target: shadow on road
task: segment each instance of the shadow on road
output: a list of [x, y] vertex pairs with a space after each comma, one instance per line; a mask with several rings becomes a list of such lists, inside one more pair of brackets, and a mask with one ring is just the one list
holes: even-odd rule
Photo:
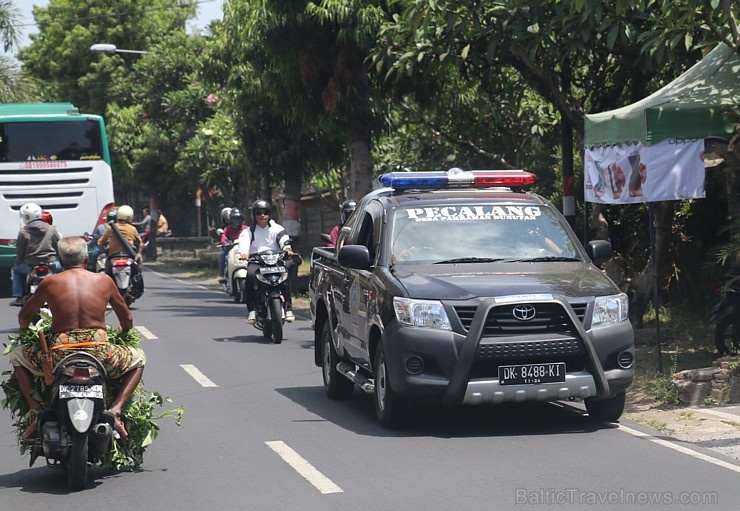
[[465, 406], [450, 408], [418, 403], [411, 404], [410, 419], [405, 429], [388, 430], [381, 427], [376, 420], [373, 397], [356, 390], [350, 400], [328, 400], [322, 387], [313, 387], [277, 389], [281, 394], [302, 406], [308, 411], [345, 429], [360, 435], [387, 437], [401, 437], [428, 436], [444, 438], [455, 438], [497, 436], [515, 436], [592, 433], [600, 430], [617, 428], [614, 424], [596, 422], [580, 411], [566, 404], [529, 402], [520, 404], [508, 403], [496, 405]]

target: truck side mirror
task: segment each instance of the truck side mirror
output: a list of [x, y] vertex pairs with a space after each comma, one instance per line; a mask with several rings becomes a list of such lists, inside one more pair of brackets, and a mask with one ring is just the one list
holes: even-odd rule
[[367, 247], [363, 245], [345, 245], [340, 250], [338, 254], [338, 263], [345, 268], [350, 268], [360, 270], [369, 270], [371, 266], [370, 254]]
[[587, 251], [589, 256], [595, 265], [599, 266], [609, 260], [613, 256], [613, 252], [610, 242], [603, 240], [593, 240], [589, 241]]

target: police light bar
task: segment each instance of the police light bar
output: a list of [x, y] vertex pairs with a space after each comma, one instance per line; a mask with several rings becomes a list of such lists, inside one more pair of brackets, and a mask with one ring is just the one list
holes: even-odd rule
[[378, 181], [382, 186], [391, 187], [398, 190], [405, 189], [467, 188], [472, 187], [482, 188], [489, 187], [506, 187], [515, 189], [524, 187], [533, 184], [536, 180], [536, 175], [522, 170], [486, 170], [466, 171], [456, 168], [446, 171], [414, 172], [396, 172], [383, 174], [378, 177]]

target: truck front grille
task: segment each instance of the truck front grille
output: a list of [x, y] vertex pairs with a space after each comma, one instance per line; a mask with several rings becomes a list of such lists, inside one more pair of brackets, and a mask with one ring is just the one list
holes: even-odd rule
[[[483, 332], [483, 337], [494, 337], [518, 335], [561, 333], [575, 335], [576, 331], [563, 307], [558, 303], [540, 303], [532, 304], [535, 309], [534, 317], [525, 321], [517, 319], [514, 313], [514, 308], [520, 305], [512, 303], [496, 306], [489, 313]], [[459, 306], [453, 307], [466, 333], [470, 328], [478, 306]], [[570, 304], [579, 319], [583, 325], [587, 307], [587, 303]]]

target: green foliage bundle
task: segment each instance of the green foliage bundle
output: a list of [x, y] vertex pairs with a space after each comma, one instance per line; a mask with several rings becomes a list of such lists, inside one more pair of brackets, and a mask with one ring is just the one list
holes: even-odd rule
[[[135, 471], [141, 466], [145, 449], [157, 438], [159, 427], [156, 421], [165, 417], [172, 417], [179, 427], [184, 411], [183, 407], [165, 409], [165, 403], [172, 403], [170, 398], [162, 396], [159, 392], [146, 390], [142, 380], [121, 412], [129, 435], [126, 441], [117, 440], [113, 442], [113, 449], [109, 451], [101, 462], [101, 467], [114, 471]], [[14, 420], [13, 424], [19, 438], [25, 430], [35, 418], [35, 414], [31, 411], [21, 393], [17, 381], [9, 370], [0, 373], [0, 385], [5, 395], [0, 404], [3, 409], [9, 409]], [[41, 321], [16, 335], [9, 335], [10, 344], [5, 344], [4, 354], [7, 355], [18, 346], [38, 346], [39, 331], [44, 331], [47, 336], [51, 337], [51, 319], [49, 315], [41, 312]], [[107, 331], [109, 342], [130, 347], [137, 347], [141, 340], [139, 334], [133, 329], [123, 333], [109, 327]], [[42, 378], [35, 378], [32, 393], [35, 399], [43, 404], [48, 404], [48, 389]], [[120, 378], [107, 380], [107, 405], [111, 406], [120, 385]], [[36, 450], [32, 450], [30, 464], [32, 466], [39, 454]], [[20, 445], [20, 451], [22, 455], [29, 450], [28, 446]]]

